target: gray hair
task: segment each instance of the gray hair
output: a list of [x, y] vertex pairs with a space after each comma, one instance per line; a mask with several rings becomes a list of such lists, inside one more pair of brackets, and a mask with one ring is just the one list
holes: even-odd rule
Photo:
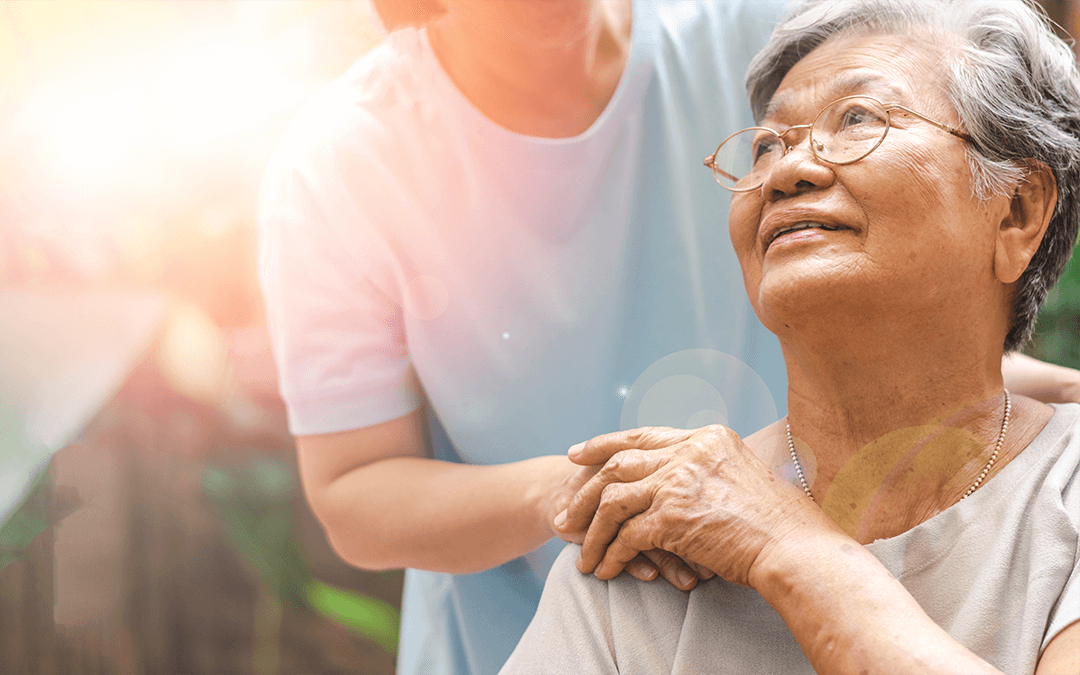
[[967, 151], [975, 195], [982, 200], [995, 193], [1010, 194], [1026, 175], [1032, 158], [1048, 165], [1057, 182], [1058, 201], [1042, 243], [1019, 281], [1011, 325], [1004, 344], [1005, 352], [1017, 350], [1030, 338], [1040, 304], [1060, 275], [1075, 245], [1080, 224], [1080, 74], [1070, 47], [1052, 33], [1048, 19], [1030, 0], [807, 0], [798, 4], [774, 31], [768, 43], [750, 64], [746, 84], [754, 118], [760, 121], [781, 81], [794, 64], [830, 37], [846, 31], [897, 32], [923, 28], [951, 33], [962, 39], [962, 45], [953, 54], [946, 74], [950, 100], [967, 132], [974, 140]]

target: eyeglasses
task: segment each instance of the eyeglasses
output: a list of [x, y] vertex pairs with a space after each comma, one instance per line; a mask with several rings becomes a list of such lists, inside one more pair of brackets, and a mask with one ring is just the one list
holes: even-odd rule
[[896, 111], [914, 116], [968, 142], [972, 142], [972, 138], [952, 127], [935, 121], [921, 114], [896, 104], [885, 104], [873, 97], [858, 95], [841, 98], [825, 106], [810, 124], [792, 126], [781, 133], [766, 127], [751, 127], [734, 133], [724, 140], [713, 154], [703, 160], [706, 167], [710, 167], [718, 184], [732, 192], [748, 192], [760, 188], [772, 166], [793, 148], [784, 138], [796, 129], [809, 129], [809, 149], [818, 160], [837, 165], [847, 165], [865, 158], [882, 143], [890, 127], [890, 113]]

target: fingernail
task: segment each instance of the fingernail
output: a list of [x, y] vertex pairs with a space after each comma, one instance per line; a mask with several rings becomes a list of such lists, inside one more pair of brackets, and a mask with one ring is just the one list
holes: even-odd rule
[[643, 569], [643, 574], [646, 578], [646, 580], [653, 580], [657, 577], [658, 571], [654, 568], [650, 567], [644, 570]]
[[564, 509], [555, 517], [554, 522], [554, 527], [561, 529], [563, 525], [567, 519], [567, 513], [565, 509]]
[[568, 451], [568, 456], [572, 459], [578, 457], [581, 453], [586, 443], [582, 442], [570, 447]]
[[678, 572], [676, 576], [679, 582], [682, 587], [686, 587], [692, 584], [696, 578], [696, 576], [685, 570], [681, 570], [683, 571]]

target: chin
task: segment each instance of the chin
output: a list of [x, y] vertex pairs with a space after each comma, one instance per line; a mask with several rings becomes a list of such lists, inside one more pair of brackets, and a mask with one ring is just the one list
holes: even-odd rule
[[[781, 267], [767, 270], [756, 286], [756, 292], [750, 294], [751, 303], [763, 325], [775, 334], [808, 322], [837, 321], [857, 310], [861, 303], [870, 302], [873, 294], [865, 280], [856, 279], [849, 268], [837, 268], [833, 266], [823, 266], [819, 260], [817, 264], [786, 264]], [[748, 279], [747, 288], [752, 288]]]

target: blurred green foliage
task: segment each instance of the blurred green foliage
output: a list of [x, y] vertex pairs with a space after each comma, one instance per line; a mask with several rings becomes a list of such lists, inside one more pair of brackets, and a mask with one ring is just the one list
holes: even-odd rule
[[46, 499], [39, 495], [47, 490], [51, 481], [48, 471], [42, 471], [33, 482], [22, 502], [0, 526], [0, 569], [21, 558], [35, 537], [48, 529], [54, 522], [49, 511]]
[[1080, 261], [1078, 257], [1080, 246], [1074, 252], [1059, 281], [1049, 294], [1040, 311], [1032, 342], [1024, 351], [1038, 359], [1074, 368], [1080, 368]]
[[293, 471], [282, 462], [266, 457], [258, 457], [238, 467], [208, 467], [203, 477], [203, 491], [215, 506], [228, 539], [255, 570], [261, 582], [281, 604], [306, 607], [323, 615], [396, 654], [400, 617], [397, 608], [380, 600], [329, 585], [315, 578], [295, 536], [292, 517], [292, 502], [301, 497]]
[[392, 654], [396, 654], [398, 644], [400, 617], [398, 610], [391, 605], [375, 598], [350, 592], [316, 580], [308, 586], [307, 602], [316, 610], [323, 615], [379, 644]]

